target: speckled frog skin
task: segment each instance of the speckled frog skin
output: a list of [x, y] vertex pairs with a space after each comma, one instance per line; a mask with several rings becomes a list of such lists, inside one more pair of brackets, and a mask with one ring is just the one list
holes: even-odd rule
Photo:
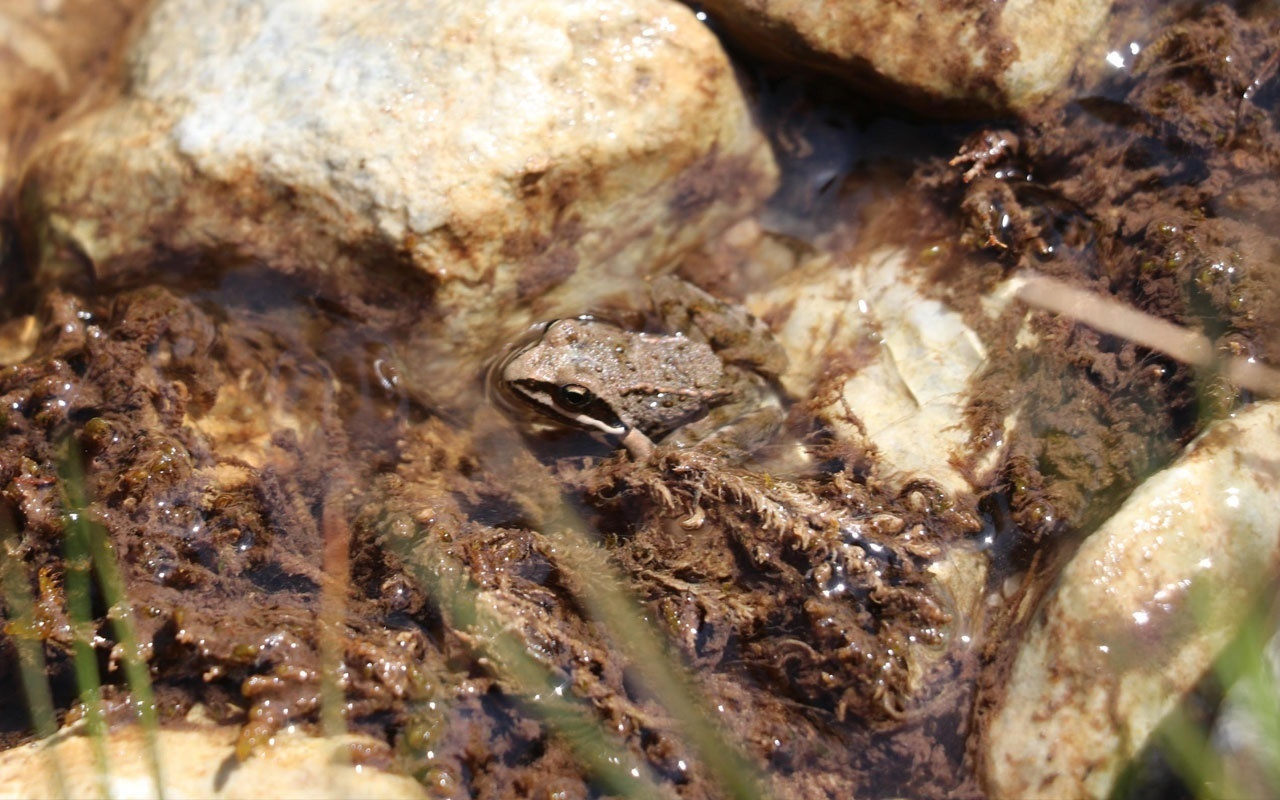
[[532, 411], [549, 420], [589, 431], [626, 448], [637, 459], [647, 459], [658, 441], [679, 446], [710, 446], [726, 452], [750, 452], [773, 436], [782, 418], [780, 398], [772, 382], [785, 365], [785, 357], [764, 326], [745, 312], [675, 278], [661, 278], [650, 285], [654, 311], [669, 333], [632, 332], [608, 321], [591, 317], [556, 319], [537, 326], [531, 339], [516, 347], [496, 365], [490, 379], [508, 407], [517, 411]]

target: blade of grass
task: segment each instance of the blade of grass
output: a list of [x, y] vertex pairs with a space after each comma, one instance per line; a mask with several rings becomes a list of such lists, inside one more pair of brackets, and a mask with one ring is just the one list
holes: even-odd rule
[[[494, 457], [487, 463], [507, 485], [530, 487], [530, 493], [519, 500], [529, 518], [535, 521], [536, 527], [556, 545], [556, 559], [562, 562], [574, 583], [570, 588], [592, 617], [601, 623], [615, 645], [619, 648], [658, 702], [675, 720], [685, 738], [718, 787], [733, 800], [754, 800], [769, 796], [763, 782], [751, 762], [711, 718], [709, 703], [701, 697], [667, 648], [664, 637], [651, 626], [639, 602], [627, 591], [625, 578], [609, 562], [588, 531], [589, 527], [558, 487], [557, 482], [544, 466], [533, 466], [522, 459]], [[518, 462], [521, 469], [536, 468], [539, 474], [534, 482], [512, 471]]]
[[[86, 513], [85, 479], [78, 449], [69, 440], [62, 468], [62, 485], [68, 571], [68, 605], [75, 628], [92, 635], [92, 612], [90, 598], [90, 567], [97, 577], [116, 641], [133, 707], [143, 736], [143, 743], [157, 797], [164, 800], [164, 784], [157, 740], [158, 722], [147, 662], [141, 653], [134, 623], [132, 606], [127, 597], [124, 580], [105, 529], [91, 521]], [[105, 751], [102, 744], [107, 733], [99, 696], [100, 681], [92, 641], [77, 633], [75, 647], [75, 667], [82, 695], [86, 700], [90, 733], [95, 742], [95, 752], [105, 769]]]
[[[1230, 643], [1217, 657], [1212, 668], [1214, 685], [1228, 691], [1221, 703], [1234, 705], [1237, 712], [1246, 715], [1247, 724], [1257, 731], [1256, 749], [1247, 747], [1239, 754], [1248, 768], [1242, 771], [1230, 763], [1229, 753], [1232, 747], [1214, 741], [1213, 720], [1192, 712], [1186, 699], [1167, 715], [1155, 733], [1158, 746], [1173, 769], [1202, 800], [1221, 800], [1257, 796], [1260, 789], [1271, 796], [1280, 796], [1280, 721], [1275, 713], [1280, 707], [1280, 694], [1266, 657], [1267, 638], [1276, 635], [1277, 608], [1257, 608], [1244, 620]], [[1191, 609], [1203, 625], [1209, 624], [1205, 597], [1193, 595]], [[1256, 785], [1260, 779], [1265, 788]]]
[[350, 574], [350, 533], [343, 507], [343, 497], [349, 484], [342, 475], [332, 480], [327, 490], [321, 514], [322, 552], [324, 581], [321, 587], [320, 628], [318, 634], [321, 663], [321, 724], [326, 736], [337, 737], [347, 732], [347, 724], [344, 712], [344, 694], [341, 687], [342, 673], [345, 668], [341, 632], [346, 614], [347, 579]]
[[[35, 733], [41, 740], [47, 740], [57, 732], [57, 719], [48, 682], [42, 642], [35, 620], [35, 607], [26, 574], [17, 555], [18, 543], [12, 519], [6, 514], [0, 513], [0, 545], [3, 549], [3, 560], [0, 564], [0, 597], [4, 601], [8, 622], [3, 631], [15, 645], [24, 696]], [[42, 748], [41, 752], [46, 763], [56, 797], [68, 797], [66, 782], [61, 765], [48, 749]]]
[[541, 526], [557, 545], [557, 553], [578, 581], [575, 591], [594, 617], [604, 624], [609, 636], [625, 655], [662, 706], [674, 717], [697, 756], [726, 795], [737, 800], [755, 800], [768, 795], [751, 762], [723, 733], [706, 712], [710, 705], [696, 690], [672, 658], [661, 635], [648, 623], [638, 602], [626, 591], [623, 577], [600, 557], [598, 548], [583, 531], [585, 526], [564, 501]]
[[86, 527], [81, 522], [81, 514], [67, 510], [64, 514], [64, 557], [66, 566], [65, 583], [67, 610], [73, 633], [73, 669], [85, 715], [85, 723], [97, 767], [95, 771], [101, 796], [109, 797], [108, 764], [105, 743], [107, 728], [100, 695], [101, 683], [94, 646], [95, 630], [92, 614], [90, 591], [90, 575], [91, 565]]
[[650, 799], [662, 796], [647, 765], [638, 762], [615, 735], [604, 727], [589, 704], [564, 691], [556, 676], [529, 653], [524, 642], [509, 632], [511, 624], [480, 602], [480, 591], [465, 578], [469, 572], [463, 564], [443, 553], [432, 553], [430, 558], [412, 557], [402, 550], [398, 555], [409, 565], [420, 585], [447, 615], [455, 629], [474, 632], [476, 645], [491, 663], [500, 678], [510, 683], [526, 699], [529, 711], [543, 720], [554, 734], [566, 743], [587, 772], [606, 793], [624, 797]]

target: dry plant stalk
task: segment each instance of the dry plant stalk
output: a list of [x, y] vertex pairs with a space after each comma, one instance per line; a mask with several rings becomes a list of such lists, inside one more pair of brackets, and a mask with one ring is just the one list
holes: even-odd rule
[[1065, 316], [1103, 332], [1123, 337], [1138, 344], [1166, 354], [1179, 361], [1199, 367], [1217, 367], [1231, 381], [1242, 388], [1267, 397], [1280, 396], [1280, 370], [1243, 357], [1220, 358], [1215, 355], [1213, 345], [1206, 336], [1128, 306], [1112, 298], [1083, 290], [1052, 278], [1034, 273], [1028, 273], [1015, 279], [1015, 296], [1030, 306]]

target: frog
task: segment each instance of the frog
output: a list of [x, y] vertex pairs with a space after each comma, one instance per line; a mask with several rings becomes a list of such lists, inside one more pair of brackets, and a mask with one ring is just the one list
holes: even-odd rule
[[649, 283], [651, 314], [658, 322], [659, 331], [631, 330], [607, 318], [587, 315], [543, 321], [509, 348], [490, 370], [490, 385], [505, 410], [518, 416], [534, 415], [545, 422], [581, 429], [627, 452], [636, 462], [651, 459], [657, 446], [700, 447], [723, 454], [750, 454], [774, 437], [784, 417], [782, 394], [776, 382], [787, 364], [785, 354], [762, 322], [740, 307], [721, 300], [682, 279], [667, 276]]

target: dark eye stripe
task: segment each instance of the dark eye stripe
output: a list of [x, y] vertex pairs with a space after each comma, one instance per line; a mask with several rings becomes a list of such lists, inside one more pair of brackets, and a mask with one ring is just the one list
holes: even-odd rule
[[580, 422], [574, 415], [586, 416], [599, 421], [612, 428], [623, 429], [627, 428], [611, 407], [584, 387], [577, 387], [590, 396], [589, 402], [576, 406], [562, 401], [560, 396], [565, 387], [574, 385], [556, 386], [535, 381], [515, 381], [505, 387], [509, 405], [521, 409], [534, 412], [572, 427], [595, 431], [599, 429]]

